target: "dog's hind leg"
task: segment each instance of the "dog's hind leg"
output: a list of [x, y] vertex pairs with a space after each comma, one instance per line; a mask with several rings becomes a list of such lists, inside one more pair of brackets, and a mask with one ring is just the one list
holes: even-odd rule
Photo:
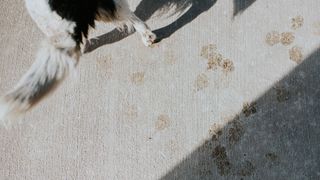
[[148, 26], [147, 24], [146, 24], [132, 12], [131, 13], [128, 18], [128, 21], [133, 24], [132, 25], [137, 32], [141, 35], [142, 42], [143, 42], [145, 46], [150, 46], [155, 42], [156, 38], [156, 36], [151, 30]]
[[153, 44], [156, 39], [156, 35], [152, 32], [146, 23], [144, 22], [139, 18], [130, 10], [128, 5], [126, 1], [124, 0], [114, 0], [115, 6], [114, 14], [110, 14], [110, 6], [104, 5], [105, 4], [109, 4], [105, 2], [110, 2], [110, 0], [103, 0], [101, 1], [106, 3], [100, 3], [99, 11], [98, 20], [110, 21], [115, 24], [121, 29], [124, 25], [128, 27], [129, 31], [133, 29], [135, 29], [141, 36], [142, 41], [144, 45], [149, 46]]

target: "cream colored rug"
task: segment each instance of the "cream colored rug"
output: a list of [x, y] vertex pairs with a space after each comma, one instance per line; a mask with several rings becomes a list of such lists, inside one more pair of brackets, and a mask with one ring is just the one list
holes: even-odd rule
[[[320, 179], [320, 74], [320, 0], [233, 0], [131, 0], [130, 5], [142, 19], [147, 20], [151, 27], [163, 40], [151, 48], [144, 47], [137, 34], [126, 37], [113, 29], [111, 25], [98, 24], [97, 30], [92, 32], [92, 37], [100, 37], [92, 40], [80, 62], [77, 76], [68, 78], [54, 94], [42, 102], [20, 122], [15, 122], [11, 129], [0, 128], [0, 180], [7, 180], [143, 180], [155, 180], [250, 179], [313, 180]], [[22, 0], [0, 0], [0, 93], [4, 93], [12, 87], [32, 63], [43, 36], [29, 16]]]

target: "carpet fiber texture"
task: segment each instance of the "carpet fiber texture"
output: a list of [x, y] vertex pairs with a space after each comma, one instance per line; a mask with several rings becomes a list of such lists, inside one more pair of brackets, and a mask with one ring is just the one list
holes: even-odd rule
[[[0, 180], [89, 180], [186, 180], [255, 179], [307, 180], [320, 179], [320, 27], [319, 0], [255, 0], [130, 0], [130, 5], [137, 15], [147, 22], [162, 40], [151, 48], [144, 47], [137, 33], [128, 36], [115, 30], [113, 25], [98, 23], [96, 30], [91, 30], [91, 39], [83, 48], [85, 53], [80, 60], [76, 75], [68, 78], [57, 91], [39, 104], [20, 121], [13, 122], [11, 128], [0, 127]], [[0, 0], [0, 91], [2, 95], [13, 86], [32, 64], [43, 36], [29, 16], [22, 0]]]

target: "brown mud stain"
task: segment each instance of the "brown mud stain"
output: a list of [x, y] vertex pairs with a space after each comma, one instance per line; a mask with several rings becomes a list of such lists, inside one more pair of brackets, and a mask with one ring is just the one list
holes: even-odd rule
[[162, 115], [159, 115], [157, 120], [155, 124], [156, 129], [159, 130], [163, 130], [169, 127], [170, 125], [170, 121], [171, 121], [169, 116], [165, 114], [160, 114]]
[[249, 104], [251, 103], [244, 103], [243, 107], [242, 112], [246, 117], [250, 117], [249, 116], [256, 113], [257, 111], [256, 106], [255, 108], [256, 104], [254, 101], [253, 103]]
[[268, 159], [266, 160], [272, 161], [273, 161], [273, 162], [278, 160], [279, 157], [274, 153], [268, 153], [264, 156]]
[[270, 161], [273, 162], [277, 161], [279, 158], [275, 153], [267, 153], [266, 155], [265, 153], [265, 158]]
[[208, 87], [209, 85], [209, 79], [207, 75], [203, 73], [199, 75], [198, 75], [196, 80], [195, 83], [195, 87], [197, 91], [203, 90], [204, 89]]
[[225, 59], [222, 63], [222, 67], [224, 72], [226, 73], [231, 72], [234, 70], [234, 65], [232, 61], [228, 59]]
[[218, 68], [220, 65], [221, 67], [221, 63], [223, 59], [223, 56], [219, 53], [217, 53], [213, 55], [208, 59], [208, 65], [207, 69], [210, 70], [214, 70]]
[[134, 119], [138, 117], [138, 110], [137, 106], [133, 105], [126, 105], [124, 110], [124, 114], [130, 119]]
[[174, 65], [176, 62], [177, 61], [174, 55], [173, 51], [169, 51], [165, 54], [165, 58], [164, 62], [168, 65]]
[[101, 72], [108, 77], [110, 77], [112, 74], [112, 70], [113, 62], [111, 57], [109, 56], [101, 58], [98, 60], [97, 59], [97, 63], [99, 71]]
[[229, 72], [233, 71], [234, 67], [233, 63], [231, 60], [227, 59], [221, 54], [217, 51], [217, 49], [216, 45], [210, 44], [208, 45], [203, 47], [201, 51], [201, 57], [202, 57], [208, 60], [207, 66], [207, 70], [216, 70], [219, 66], [225, 72]]
[[302, 27], [304, 23], [304, 19], [303, 17], [299, 15], [300, 16], [297, 16], [291, 19], [291, 28], [294, 30], [296, 30]]
[[216, 124], [216, 123], [212, 125], [209, 130], [209, 134], [211, 137], [213, 141], [217, 141], [222, 134], [223, 133], [222, 130], [222, 126], [218, 124]]
[[226, 148], [220, 145], [219, 145], [215, 147], [212, 153], [212, 157], [214, 158], [214, 162], [216, 165], [218, 169], [218, 173], [222, 176], [226, 176], [226, 175], [230, 174], [232, 168], [232, 164], [230, 162], [228, 156], [227, 158]]
[[233, 145], [240, 141], [242, 136], [244, 135], [245, 131], [244, 127], [243, 126], [240, 121], [233, 121], [231, 124], [231, 126], [229, 130], [228, 131], [228, 137], [227, 137], [229, 141], [229, 144], [232, 145]]
[[242, 176], [252, 176], [255, 171], [256, 168], [255, 167], [252, 162], [248, 161], [245, 161], [237, 171], [237, 175]]
[[290, 59], [291, 60], [297, 63], [298, 64], [299, 64], [303, 61], [303, 57], [302, 48], [297, 46], [292, 47], [289, 51], [289, 55]]
[[217, 49], [216, 45], [212, 44], [208, 44], [210, 45], [207, 45], [203, 47], [202, 46], [201, 53], [200, 55], [202, 55], [200, 56], [206, 59], [209, 59], [213, 57], [216, 53]]
[[287, 46], [293, 43], [295, 39], [295, 37], [293, 33], [291, 32], [285, 32], [281, 34], [280, 42], [284, 45]]
[[284, 102], [288, 100], [289, 100], [290, 96], [290, 94], [288, 90], [284, 87], [280, 86], [277, 86], [273, 88], [276, 90], [276, 95], [278, 103], [279, 102]]
[[110, 56], [106, 56], [106, 57], [101, 58], [96, 62], [103, 68], [107, 68], [108, 69], [112, 67], [112, 58]]
[[280, 164], [280, 160], [279, 156], [275, 153], [274, 152], [270, 152], [270, 153], [265, 154], [265, 157], [267, 161], [266, 164], [267, 167], [271, 167], [276, 166]]
[[273, 32], [269, 32], [266, 36], [266, 40], [265, 41], [268, 45], [273, 46], [279, 43], [280, 43], [280, 33], [277, 31], [271, 31]]
[[208, 65], [207, 69], [216, 69], [220, 64], [223, 59], [222, 55], [217, 52], [217, 48], [216, 45], [210, 44], [203, 47], [202, 46], [201, 55], [200, 53], [201, 57], [202, 57], [208, 60]]
[[214, 146], [214, 142], [210, 139], [206, 139], [203, 144], [203, 146], [202, 146], [198, 149], [201, 154], [207, 154], [209, 153], [207, 152], [212, 150]]
[[145, 77], [145, 73], [143, 72], [135, 72], [137, 73], [133, 73], [131, 77], [131, 82], [135, 84], [136, 85], [142, 85], [144, 83]]

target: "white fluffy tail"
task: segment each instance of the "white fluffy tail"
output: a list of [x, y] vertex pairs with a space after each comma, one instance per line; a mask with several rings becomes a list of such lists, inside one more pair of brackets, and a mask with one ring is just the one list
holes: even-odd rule
[[32, 66], [15, 87], [15, 88], [0, 99], [0, 120], [4, 121], [27, 111], [47, 94], [55, 89], [59, 84], [75, 67], [78, 61], [80, 53], [80, 49], [77, 47], [70, 48], [61, 47], [57, 47], [53, 44], [47, 41], [45, 41], [42, 46], [37, 55], [36, 60]]

